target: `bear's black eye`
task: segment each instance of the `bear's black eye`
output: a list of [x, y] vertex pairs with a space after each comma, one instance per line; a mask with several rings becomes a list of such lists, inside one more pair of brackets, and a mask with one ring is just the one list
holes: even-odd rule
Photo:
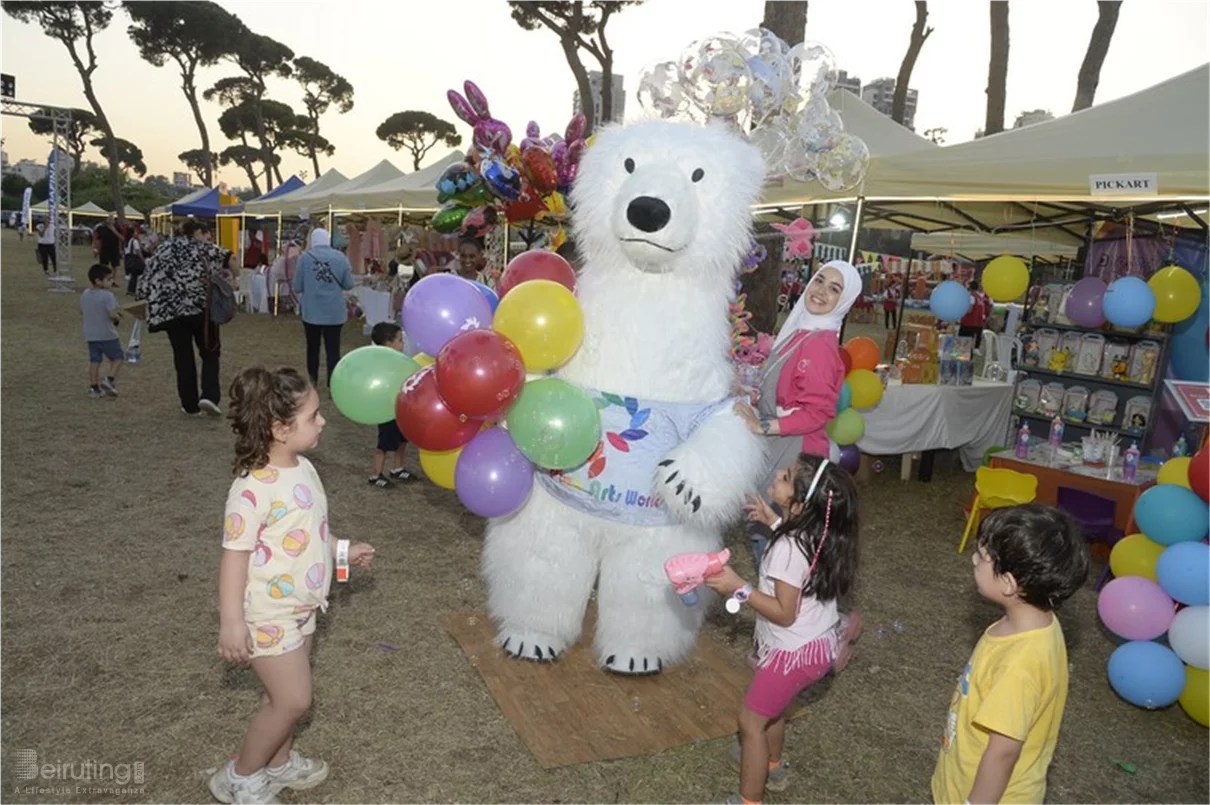
[[625, 170], [629, 173], [633, 173], [635, 169], [635, 165], [634, 160], [630, 158], [626, 158], [624, 162], [624, 166]]
[[700, 168], [696, 168], [691, 177], [692, 181], [696, 183], [700, 181], [704, 176], [704, 171]]

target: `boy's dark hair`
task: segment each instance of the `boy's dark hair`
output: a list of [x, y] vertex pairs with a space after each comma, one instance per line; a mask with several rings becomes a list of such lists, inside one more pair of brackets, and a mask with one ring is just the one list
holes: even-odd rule
[[[828, 462], [815, 489], [808, 498], [811, 484], [824, 458], [803, 452], [797, 459], [793, 482], [794, 488], [793, 500], [803, 506], [796, 515], [787, 515], [770, 540], [770, 546], [779, 539], [790, 538], [810, 563], [818, 552], [818, 562], [803, 588], [803, 593], [825, 602], [847, 596], [854, 585], [857, 566], [857, 540], [859, 528], [857, 491], [849, 474], [836, 462]], [[828, 527], [825, 535], [825, 520]]]
[[374, 345], [389, 345], [403, 329], [396, 322], [384, 321], [374, 325], [371, 332], [371, 340]]
[[109, 266], [98, 264], [93, 264], [88, 271], [88, 278], [90, 283], [94, 284], [105, 279], [113, 274], [113, 269]]
[[459, 247], [466, 245], [470, 245], [482, 251], [486, 248], [482, 239], [468, 235], [460, 237], [459, 243]]
[[1055, 610], [1083, 584], [1089, 571], [1090, 560], [1085, 540], [1078, 526], [1068, 514], [1056, 508], [1037, 504], [1027, 504], [993, 510], [982, 520], [978, 535], [978, 548], [986, 550], [997, 575], [1011, 574], [1017, 582], [1019, 598], [1027, 604], [1046, 611]]

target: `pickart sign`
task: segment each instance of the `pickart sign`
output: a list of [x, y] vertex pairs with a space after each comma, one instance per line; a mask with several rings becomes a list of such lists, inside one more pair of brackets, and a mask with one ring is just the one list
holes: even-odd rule
[[1156, 195], [1158, 191], [1157, 173], [1130, 173], [1128, 174], [1097, 174], [1089, 176], [1089, 182], [1090, 194], [1094, 196], [1147, 195]]

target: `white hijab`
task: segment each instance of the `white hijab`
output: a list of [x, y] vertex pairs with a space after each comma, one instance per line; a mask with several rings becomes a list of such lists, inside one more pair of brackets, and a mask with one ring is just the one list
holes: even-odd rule
[[[843, 281], [843, 290], [833, 310], [827, 314], [817, 315], [809, 312], [806, 305], [808, 288], [803, 291], [776, 337], [773, 348], [775, 352], [782, 344], [799, 331], [830, 330], [837, 331], [841, 329], [845, 315], [860, 296], [862, 291], [862, 282], [859, 272], [849, 263], [842, 260], [833, 260], [823, 265], [819, 270], [826, 268], [834, 268], [841, 273]], [[811, 278], [813, 282], [818, 273]]]
[[324, 246], [330, 246], [331, 240], [328, 231], [322, 228], [316, 228], [311, 232], [310, 239], [310, 247], [313, 248]]

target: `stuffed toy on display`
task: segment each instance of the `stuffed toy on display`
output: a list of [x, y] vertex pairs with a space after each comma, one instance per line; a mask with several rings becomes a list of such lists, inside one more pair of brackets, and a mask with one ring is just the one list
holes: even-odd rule
[[765, 172], [760, 151], [723, 127], [654, 121], [603, 130], [584, 154], [571, 194], [574, 234], [583, 262], [575, 288], [586, 326], [582, 347], [556, 374], [587, 391], [600, 411], [603, 439], [588, 461], [571, 470], [540, 473], [529, 500], [514, 514], [489, 522], [483, 555], [489, 610], [499, 627], [497, 642], [513, 657], [536, 661], [553, 661], [578, 639], [588, 600], [597, 584], [596, 660], [604, 669], [623, 674], [648, 674], [685, 659], [692, 649], [707, 606], [685, 607], [664, 574], [664, 561], [677, 554], [718, 550], [724, 526], [740, 514], [744, 493], [754, 488], [765, 468], [762, 443], [733, 411], [729, 304], [735, 300], [734, 277], [750, 247], [751, 207], [759, 195]]

